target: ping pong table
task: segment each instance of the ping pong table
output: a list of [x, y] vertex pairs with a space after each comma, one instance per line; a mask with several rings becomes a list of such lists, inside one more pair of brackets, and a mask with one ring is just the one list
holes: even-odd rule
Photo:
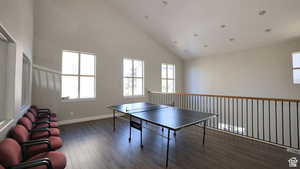
[[[134, 128], [140, 131], [140, 141], [141, 148], [143, 148], [142, 137], [143, 125], [143, 121], [156, 125], [160, 127], [168, 129], [167, 151], [166, 158], [166, 167], [168, 167], [169, 150], [170, 134], [170, 130], [175, 132], [183, 128], [198, 124], [203, 122], [203, 145], [205, 142], [205, 131], [207, 123], [207, 119], [208, 120], [217, 116], [211, 113], [207, 113], [189, 110], [171, 106], [156, 104], [149, 103], [145, 102], [139, 102], [137, 103], [133, 103], [117, 105], [107, 107], [113, 110], [113, 130], [116, 131], [116, 112], [122, 113], [129, 116], [130, 122], [129, 129], [129, 143], [131, 140], [131, 128]], [[137, 119], [135, 121], [132, 119]]]

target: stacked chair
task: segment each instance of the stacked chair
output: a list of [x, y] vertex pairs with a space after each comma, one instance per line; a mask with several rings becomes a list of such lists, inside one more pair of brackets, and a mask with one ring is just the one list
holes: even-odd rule
[[49, 109], [40, 109], [35, 106], [32, 106], [23, 117], [19, 119], [17, 125], [12, 128], [9, 136], [0, 142], [0, 169], [64, 169], [66, 165], [66, 158], [64, 154], [56, 151], [63, 146], [63, 141], [60, 137], [60, 130], [58, 129], [57, 116], [54, 112], [53, 114]]

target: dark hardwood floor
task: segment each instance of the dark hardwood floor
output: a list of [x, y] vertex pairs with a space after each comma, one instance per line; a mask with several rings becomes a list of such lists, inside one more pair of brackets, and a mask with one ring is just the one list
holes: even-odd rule
[[[166, 130], [163, 134], [161, 129], [148, 124], [144, 130], [143, 137], [144, 149], [140, 148], [139, 132], [133, 129], [131, 143], [128, 142], [128, 135], [129, 129], [128, 124], [125, 120], [117, 119], [117, 130], [113, 133], [112, 126], [112, 119], [101, 120], [63, 126], [60, 127], [64, 141], [64, 146], [59, 150], [67, 155], [67, 169], [165, 169], [165, 163], [167, 138], [163, 137], [167, 135]], [[173, 135], [170, 144], [169, 169], [265, 169], [282, 169], [289, 168], [288, 163], [288, 159], [292, 157], [297, 157], [299, 161], [299, 155], [289, 153], [284, 149], [262, 143], [215, 131], [207, 130], [206, 145], [202, 146], [202, 128], [195, 126], [183, 129], [177, 132], [176, 139]]]

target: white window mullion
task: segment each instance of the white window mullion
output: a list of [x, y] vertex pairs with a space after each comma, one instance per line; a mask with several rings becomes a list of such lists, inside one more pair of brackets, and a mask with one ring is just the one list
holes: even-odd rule
[[134, 77], [135, 79], [134, 74], [134, 60], [132, 60], [132, 96], [134, 96]]
[[169, 89], [168, 82], [169, 78], [168, 73], [169, 68], [169, 64], [166, 64], [166, 93], [168, 93]]
[[79, 53], [79, 55], [78, 60], [79, 58], [78, 64], [79, 62], [78, 67], [78, 98], [80, 98], [80, 83], [81, 75], [80, 77], [81, 73], [81, 67], [80, 69], [81, 65], [81, 53]]

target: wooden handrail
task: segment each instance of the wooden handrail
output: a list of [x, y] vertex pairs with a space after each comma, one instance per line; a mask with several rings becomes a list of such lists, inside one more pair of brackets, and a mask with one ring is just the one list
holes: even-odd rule
[[149, 91], [149, 93], [156, 94], [160, 94], [167, 95], [167, 94], [171, 95], [175, 95], [192, 96], [198, 96], [215, 97], [230, 98], [241, 99], [258, 100], [274, 101], [285, 102], [300, 102], [300, 99], [293, 99], [279, 98], [275, 98], [259, 97], [253, 97], [237, 96], [220, 95], [204, 94], [189, 93], [185, 92], [169, 93], [157, 92], [153, 91]]

